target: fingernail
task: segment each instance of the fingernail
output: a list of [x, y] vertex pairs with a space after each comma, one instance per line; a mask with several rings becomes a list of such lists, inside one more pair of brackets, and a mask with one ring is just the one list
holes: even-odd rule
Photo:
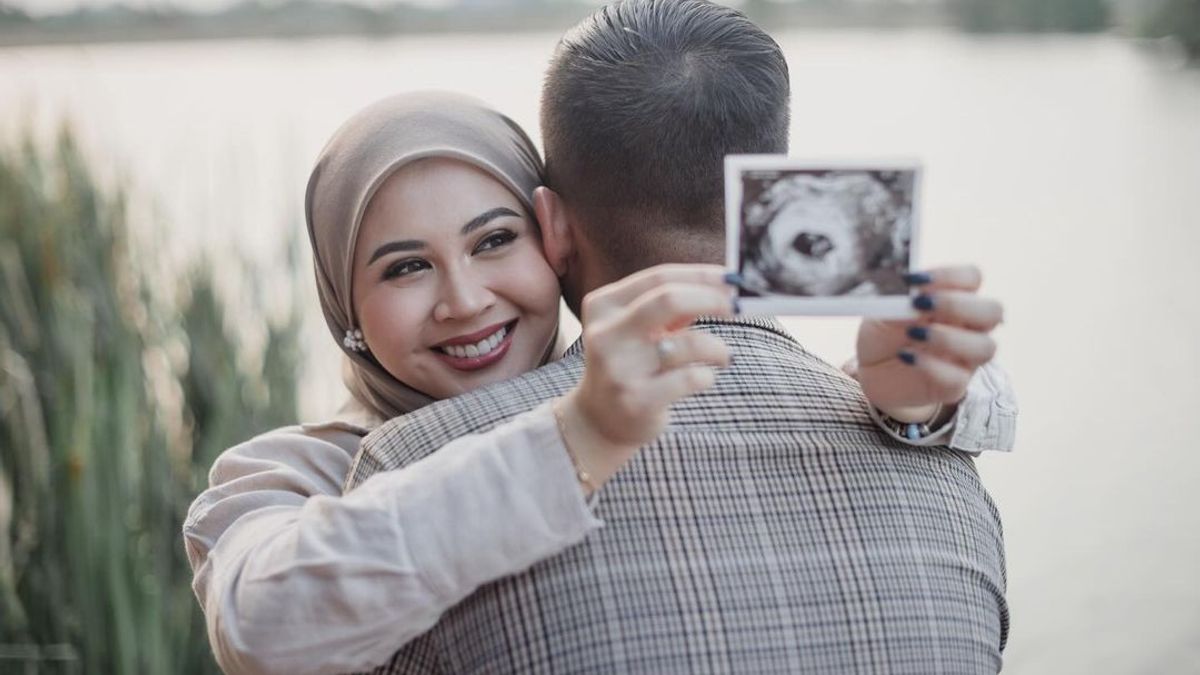
[[903, 278], [907, 284], [915, 286], [928, 284], [932, 282], [932, 279], [930, 274], [922, 272], [906, 273]]
[[928, 311], [934, 309], [934, 302], [932, 297], [927, 294], [920, 294], [913, 298], [912, 304], [917, 310]]
[[724, 275], [723, 279], [726, 284], [740, 287], [745, 281], [741, 274], [734, 272], [728, 272]]
[[928, 338], [929, 332], [927, 328], [922, 326], [910, 326], [905, 333], [912, 339], [918, 341], [926, 341]]
[[897, 357], [903, 362], [908, 365], [915, 365], [917, 360], [916, 354], [908, 351], [899, 351]]
[[735, 315], [741, 314], [741, 304], [739, 298], [735, 297], [732, 301], [732, 308]]

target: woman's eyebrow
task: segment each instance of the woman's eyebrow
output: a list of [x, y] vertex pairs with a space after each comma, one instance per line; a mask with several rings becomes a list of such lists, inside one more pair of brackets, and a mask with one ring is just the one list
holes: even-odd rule
[[403, 252], [425, 249], [425, 243], [418, 240], [399, 240], [383, 244], [376, 249], [371, 256], [367, 264], [370, 265], [383, 256], [393, 252]]
[[[496, 218], [504, 216], [521, 217], [518, 213], [507, 207], [498, 207], [489, 210], [471, 219], [460, 229], [460, 234], [464, 236], [485, 225]], [[426, 246], [425, 242], [417, 240], [399, 240], [382, 244], [372, 254], [367, 264], [370, 265], [380, 258], [390, 253], [397, 252], [404, 252], [424, 249]]]
[[511, 209], [506, 207], [498, 207], [489, 210], [477, 216], [466, 223], [460, 230], [460, 234], [464, 236], [485, 225], [492, 220], [502, 216], [507, 216], [520, 217], [520, 215]]

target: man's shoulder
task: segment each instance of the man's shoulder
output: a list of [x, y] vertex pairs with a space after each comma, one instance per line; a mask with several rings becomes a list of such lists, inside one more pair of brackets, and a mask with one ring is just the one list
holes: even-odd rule
[[413, 412], [389, 420], [374, 430], [365, 438], [346, 486], [347, 490], [359, 484], [375, 472], [403, 467], [431, 454], [444, 445], [461, 436], [488, 431], [501, 423], [569, 390], [578, 381], [583, 369], [582, 354], [568, 354], [561, 359], [514, 378], [483, 387], [454, 397], [438, 401]]
[[[582, 376], [585, 359], [577, 343], [563, 358], [517, 377], [440, 401], [382, 424], [365, 438], [346, 486], [349, 490], [374, 473], [406, 466], [431, 454], [449, 442], [464, 435], [487, 432], [499, 424], [569, 390]], [[794, 392], [830, 391], [828, 386], [814, 386], [814, 382], [834, 382], [834, 388], [844, 384], [836, 370], [805, 350], [775, 321], [768, 318], [738, 317], [734, 319], [700, 320], [696, 328], [712, 332], [722, 338], [744, 362], [728, 374], [723, 374], [713, 392], [677, 407], [680, 418], [699, 415], [707, 424], [725, 417], [712, 414], [714, 409], [737, 408], [768, 388], [776, 392], [775, 400]]]

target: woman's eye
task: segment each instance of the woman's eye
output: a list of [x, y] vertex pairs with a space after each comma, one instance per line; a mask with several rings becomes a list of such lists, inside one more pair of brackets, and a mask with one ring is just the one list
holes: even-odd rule
[[419, 259], [408, 259], [398, 261], [387, 267], [384, 273], [384, 279], [386, 280], [409, 275], [427, 268], [429, 266], [426, 261]]
[[517, 237], [516, 233], [509, 230], [498, 230], [485, 237], [476, 247], [475, 252], [477, 253], [498, 248], [512, 241]]

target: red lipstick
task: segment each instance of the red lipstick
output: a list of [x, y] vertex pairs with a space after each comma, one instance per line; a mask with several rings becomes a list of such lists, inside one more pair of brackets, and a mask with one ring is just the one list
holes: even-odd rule
[[491, 335], [510, 322], [500, 322], [471, 333], [454, 337], [434, 345], [434, 347], [442, 347], [454, 345], [463, 345], [474, 344]]
[[[438, 344], [432, 350], [438, 358], [451, 367], [461, 371], [473, 371], [488, 367], [500, 361], [510, 349], [517, 321], [515, 320], [509, 323], [500, 323], [473, 333], [455, 337]], [[507, 325], [506, 334], [499, 344], [488, 353], [476, 356], [468, 356], [460, 357], [449, 354], [436, 347], [459, 346], [475, 344], [498, 331]]]

